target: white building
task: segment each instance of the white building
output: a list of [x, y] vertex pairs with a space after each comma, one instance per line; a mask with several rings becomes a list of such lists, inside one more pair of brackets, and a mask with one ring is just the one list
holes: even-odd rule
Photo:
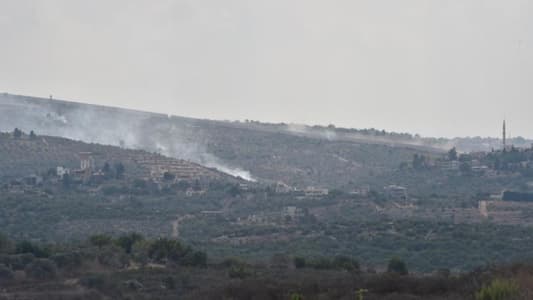
[[80, 159], [80, 169], [84, 171], [86, 170], [90, 170], [94, 169], [95, 162], [91, 152], [81, 152], [79, 153]]
[[384, 187], [385, 192], [388, 198], [391, 199], [399, 199], [406, 200], [408, 199], [407, 188], [406, 188], [402, 186], [394, 185], [391, 185]]
[[318, 188], [312, 187], [307, 187], [303, 192], [306, 197], [320, 197], [325, 196], [329, 194], [329, 190], [327, 189]]
[[441, 170], [448, 171], [458, 171], [460, 168], [460, 162], [456, 160], [443, 160], [445, 161], [440, 161], [438, 162], [438, 166]]
[[56, 169], [56, 176], [60, 177], [58, 178], [63, 178], [64, 175], [70, 175], [70, 169], [66, 168], [63, 166], [57, 166]]

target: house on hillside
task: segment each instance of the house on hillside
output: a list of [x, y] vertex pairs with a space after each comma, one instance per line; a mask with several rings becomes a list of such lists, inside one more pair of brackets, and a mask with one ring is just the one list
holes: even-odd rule
[[57, 166], [56, 169], [56, 176], [60, 178], [61, 179], [66, 175], [70, 175], [70, 169], [63, 166]]
[[402, 186], [394, 185], [390, 185], [385, 187], [384, 186], [384, 190], [386, 195], [388, 199], [393, 200], [406, 200], [408, 199], [407, 188]]
[[295, 206], [286, 206], [288, 207], [284, 207], [281, 213], [281, 217], [284, 218], [291, 217], [289, 218], [294, 219], [303, 215], [303, 210]]
[[442, 160], [437, 162], [437, 167], [440, 169], [444, 171], [458, 171], [460, 168], [460, 162], [457, 160]]
[[292, 187], [284, 183], [284, 182], [279, 181], [275, 184], [274, 189], [276, 193], [289, 193], [294, 191], [295, 189]]
[[305, 197], [311, 198], [316, 197], [321, 197], [326, 196], [329, 194], [329, 190], [327, 189], [312, 187], [307, 187], [307, 188], [303, 190]]
[[349, 194], [354, 196], [365, 197], [370, 193], [370, 188], [369, 186], [365, 186], [363, 187], [362, 187], [352, 190]]
[[27, 185], [33, 185], [31, 186], [39, 185], [43, 183], [43, 177], [39, 176], [34, 174], [35, 175], [31, 175], [24, 178], [24, 183]]
[[93, 170], [95, 165], [95, 162], [91, 152], [81, 152], [79, 153], [80, 161], [80, 170], [84, 171], [89, 170]]

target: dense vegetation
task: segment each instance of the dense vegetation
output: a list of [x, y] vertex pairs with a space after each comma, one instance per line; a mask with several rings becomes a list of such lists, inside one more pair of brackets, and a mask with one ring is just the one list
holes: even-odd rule
[[472, 273], [452, 274], [445, 269], [426, 276], [408, 275], [407, 265], [399, 258], [390, 258], [387, 271], [364, 270], [354, 258], [340, 256], [313, 258], [274, 255], [268, 262], [261, 264], [251, 264], [235, 258], [208, 260], [205, 253], [191, 248], [176, 240], [163, 238], [147, 239], [137, 233], [130, 233], [116, 238], [106, 235], [95, 235], [80, 243], [54, 244], [43, 244], [26, 241], [13, 241], [0, 234], [0, 299], [176, 299], [288, 299], [458, 299], [516, 299], [526, 299], [531, 291], [533, 267], [528, 265], [514, 265], [506, 267], [480, 269]]

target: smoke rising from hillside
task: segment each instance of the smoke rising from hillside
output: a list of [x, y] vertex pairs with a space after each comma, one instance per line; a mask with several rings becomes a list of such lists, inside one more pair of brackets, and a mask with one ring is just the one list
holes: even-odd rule
[[[249, 181], [255, 181], [250, 172], [227, 164], [214, 155], [208, 152], [206, 147], [207, 139], [203, 137], [199, 129], [192, 127], [166, 116], [101, 107], [86, 106], [78, 107], [71, 105], [37, 105], [30, 103], [22, 103], [16, 99], [12, 99], [1, 109], [6, 111], [5, 117], [0, 120], [0, 131], [10, 131], [17, 127], [27, 132], [33, 130], [40, 134], [62, 137], [92, 143], [97, 143], [160, 153], [167, 156], [191, 161]], [[14, 114], [8, 114], [9, 110], [13, 110]]]

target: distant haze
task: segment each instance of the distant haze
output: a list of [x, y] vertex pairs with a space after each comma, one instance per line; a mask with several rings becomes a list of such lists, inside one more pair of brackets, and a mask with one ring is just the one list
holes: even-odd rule
[[104, 0], [0, 0], [0, 91], [12, 93], [56, 98], [203, 118], [253, 120], [315, 124], [333, 124], [344, 127], [375, 128], [433, 136], [499, 136], [503, 117], [507, 118], [510, 135], [533, 137], [533, 42], [533, 0], [465, 0], [461, 1], [395, 0], [297, 0], [176, 0], [172, 1]]

